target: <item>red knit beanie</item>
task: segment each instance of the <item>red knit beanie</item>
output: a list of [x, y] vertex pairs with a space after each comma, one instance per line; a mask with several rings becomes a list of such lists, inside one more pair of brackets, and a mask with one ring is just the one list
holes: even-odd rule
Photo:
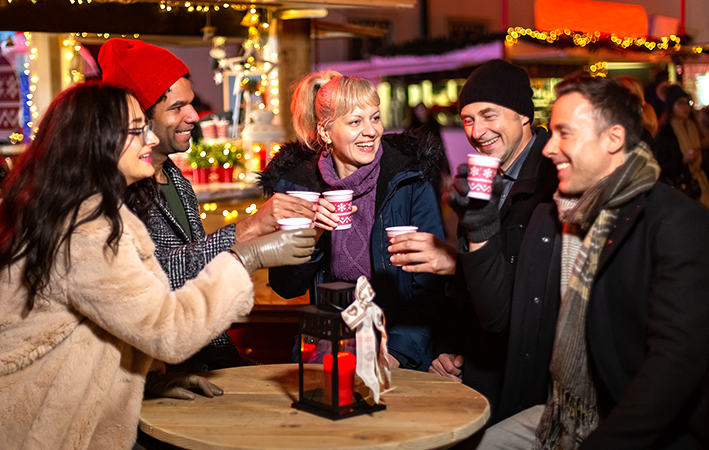
[[178, 58], [170, 52], [157, 46], [138, 41], [131, 41], [119, 38], [113, 38], [103, 44], [99, 52], [98, 61], [103, 73], [102, 78], [105, 82], [124, 88], [132, 90], [135, 94], [142, 108], [146, 110], [155, 104], [160, 97], [180, 78], [189, 72], [188, 67]]

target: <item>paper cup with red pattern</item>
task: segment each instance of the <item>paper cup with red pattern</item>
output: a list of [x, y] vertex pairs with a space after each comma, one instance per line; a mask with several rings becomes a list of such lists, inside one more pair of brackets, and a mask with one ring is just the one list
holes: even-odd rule
[[334, 230], [343, 230], [351, 228], [352, 222], [352, 206], [353, 190], [335, 190], [323, 192], [324, 198], [335, 207], [335, 214], [339, 217], [338, 225]]
[[287, 195], [298, 197], [310, 202], [316, 205], [320, 196], [320, 192], [302, 191], [286, 191]]
[[309, 228], [312, 221], [307, 218], [284, 218], [277, 221], [281, 230], [292, 230], [304, 228]]
[[496, 173], [499, 166], [500, 160], [496, 158], [478, 154], [468, 154], [468, 163], [469, 169], [467, 178], [469, 187], [468, 197], [484, 200], [490, 200], [492, 191], [492, 181]]

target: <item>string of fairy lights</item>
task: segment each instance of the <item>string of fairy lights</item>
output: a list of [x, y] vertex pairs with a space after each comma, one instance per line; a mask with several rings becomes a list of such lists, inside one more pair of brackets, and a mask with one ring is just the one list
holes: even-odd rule
[[[701, 46], [682, 46], [680, 36], [673, 35], [657, 38], [625, 36], [621, 37], [614, 34], [602, 33], [598, 31], [591, 33], [575, 32], [568, 29], [548, 31], [542, 31], [519, 27], [509, 27], [505, 39], [505, 44], [510, 47], [516, 44], [521, 40], [555, 46], [561, 48], [567, 48], [574, 47], [596, 49], [603, 47], [649, 53], [659, 52], [663, 54], [667, 51], [699, 54], [708, 49]], [[593, 76], [606, 77], [608, 65], [604, 60], [585, 66], [586, 71]]]
[[543, 31], [533, 30], [529, 28], [515, 27], [509, 27], [504, 41], [509, 47], [518, 43], [519, 39], [525, 38], [563, 47], [577, 46], [582, 47], [591, 46], [595, 43], [597, 47], [611, 44], [617, 48], [648, 52], [657, 51], [665, 51], [671, 48], [677, 52], [682, 48], [680, 36], [672, 35], [655, 39], [647, 37], [634, 37], [630, 36], [620, 37], [614, 34], [602, 33], [598, 31], [591, 33], [575, 32], [568, 29], [563, 30]]
[[[161, 0], [157, 5], [161, 11], [169, 12], [179, 8], [183, 8], [189, 12], [204, 12], [226, 10], [231, 9], [239, 11], [243, 11], [253, 6], [243, 4], [232, 4], [228, 3], [218, 4], [201, 2], [203, 3], [198, 3], [187, 1], [175, 1]], [[93, 0], [68, 0], [73, 5], [93, 4]], [[120, 3], [126, 4], [137, 3], [133, 0], [125, 0]], [[38, 0], [29, 0], [32, 4], [36, 4]], [[12, 4], [14, 0], [7, 0], [7, 4]], [[100, 0], [95, 3], [105, 3], [105, 1], [100, 1]]]

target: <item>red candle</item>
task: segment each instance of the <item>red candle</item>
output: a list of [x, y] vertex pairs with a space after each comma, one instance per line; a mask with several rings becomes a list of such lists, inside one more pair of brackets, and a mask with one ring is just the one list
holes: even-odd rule
[[[354, 402], [354, 379], [356, 363], [356, 358], [351, 352], [339, 352], [337, 355], [338, 375], [338, 385], [339, 405], [341, 406], [350, 404]], [[324, 398], [326, 403], [331, 403], [332, 383], [332, 373], [333, 359], [331, 354], [326, 354], [323, 358], [324, 388]]]
[[316, 349], [316, 344], [301, 343], [301, 356], [303, 363], [310, 362], [311, 355], [312, 356]]

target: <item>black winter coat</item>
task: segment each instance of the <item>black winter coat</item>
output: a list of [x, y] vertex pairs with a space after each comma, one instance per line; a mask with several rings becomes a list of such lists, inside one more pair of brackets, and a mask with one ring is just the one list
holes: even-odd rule
[[[709, 209], [659, 182], [652, 190], [637, 197], [621, 208], [617, 223], [602, 251], [588, 306], [586, 329], [591, 369], [595, 376], [601, 415], [600, 425], [580, 447], [585, 450], [678, 449], [699, 449], [709, 447], [709, 243]], [[532, 218], [519, 255], [519, 265], [513, 289], [498, 280], [493, 258], [479, 259], [467, 270], [488, 273], [487, 282], [479, 285], [476, 309], [484, 325], [492, 331], [517, 330], [517, 346], [509, 346], [506, 386], [524, 399], [547, 397], [547, 386], [539, 380], [548, 379], [549, 367], [528, 363], [529, 358], [549, 359], [554, 343], [546, 337], [555, 333], [560, 296], [561, 230], [555, 203], [538, 205]]]
[[[488, 277], [492, 276], [511, 290], [514, 282], [523, 237], [528, 229], [528, 224], [534, 210], [540, 203], [551, 201], [558, 184], [556, 169], [551, 161], [542, 155], [542, 151], [548, 140], [548, 132], [543, 127], [535, 129], [536, 139], [524, 162], [517, 180], [512, 187], [500, 210], [501, 227], [499, 233], [481, 249], [473, 253], [467, 252], [467, 242], [461, 242], [466, 251], [459, 253], [459, 262], [451, 294], [462, 302], [463, 313], [449, 312], [450, 319], [458, 321], [438, 329], [437, 353], [464, 354], [463, 380], [465, 384], [477, 390], [487, 398], [491, 406], [491, 418], [485, 426], [490, 426], [522, 410], [545, 401], [546, 397], [518, 391], [516, 377], [522, 376], [520, 364], [548, 367], [550, 355], [530, 355], [523, 361], [518, 360], [516, 350], [525, 324], [516, 324], [514, 328], [501, 331], [490, 332], [483, 329], [473, 306], [478, 295], [478, 284], [490, 281]], [[479, 273], [475, 267], [477, 258], [493, 258], [490, 269], [494, 273]], [[535, 381], [545, 387], [547, 378]], [[525, 300], [534, 303], [536, 296]], [[553, 340], [553, 335], [541, 338]], [[518, 306], [524, 309], [526, 303]]]

